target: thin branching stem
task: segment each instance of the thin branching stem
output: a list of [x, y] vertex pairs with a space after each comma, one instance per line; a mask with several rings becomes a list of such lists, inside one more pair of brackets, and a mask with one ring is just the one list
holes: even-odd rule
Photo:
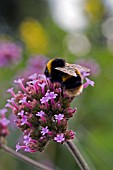
[[72, 141], [68, 141], [67, 140], [66, 145], [72, 154], [78, 165], [80, 169], [81, 170], [90, 170], [89, 166], [88, 165], [81, 154], [78, 149], [74, 144]]
[[26, 156], [15, 151], [9, 147], [3, 144], [1, 144], [0, 147], [1, 148], [5, 151], [9, 153], [11, 155], [29, 164], [30, 165], [31, 165], [42, 170], [53, 170], [53, 169], [43, 165], [27, 157]]

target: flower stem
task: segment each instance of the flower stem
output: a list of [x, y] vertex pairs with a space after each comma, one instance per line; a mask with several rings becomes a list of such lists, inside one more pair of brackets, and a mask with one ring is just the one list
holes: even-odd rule
[[80, 169], [81, 170], [90, 170], [89, 166], [88, 165], [79, 151], [72, 141], [68, 141], [67, 140], [66, 145], [72, 154], [78, 165]]
[[22, 154], [15, 152], [14, 150], [7, 146], [3, 144], [1, 144], [0, 147], [1, 148], [5, 151], [12, 155], [13, 156], [31, 165], [37, 168], [44, 170], [53, 170], [53, 169], [43, 165], [29, 158]]

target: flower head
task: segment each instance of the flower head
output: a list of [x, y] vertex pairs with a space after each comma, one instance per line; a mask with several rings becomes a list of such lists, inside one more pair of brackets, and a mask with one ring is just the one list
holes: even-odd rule
[[75, 134], [72, 130], [68, 131], [68, 121], [73, 115], [76, 111], [76, 108], [72, 109], [71, 107], [70, 109], [70, 104], [73, 99], [73, 97], [69, 97], [65, 92], [66, 91], [62, 91], [61, 84], [57, 83], [52, 84], [47, 78], [43, 75], [36, 76], [36, 73], [35, 75], [28, 77], [32, 80], [27, 81], [25, 85], [24, 84], [25, 91], [24, 89], [23, 91], [23, 86], [20, 86], [22, 90], [13, 96], [13, 99], [9, 100], [8, 99], [8, 104], [10, 101], [9, 108], [11, 108], [12, 112], [16, 117], [16, 122], [17, 126], [21, 129], [23, 133], [24, 139], [23, 141], [24, 145], [20, 146], [18, 143], [16, 147], [17, 152], [19, 149], [23, 149], [27, 152], [31, 152], [42, 151], [50, 140], [52, 140], [61, 144], [68, 140], [73, 139], [74, 139], [74, 134]]

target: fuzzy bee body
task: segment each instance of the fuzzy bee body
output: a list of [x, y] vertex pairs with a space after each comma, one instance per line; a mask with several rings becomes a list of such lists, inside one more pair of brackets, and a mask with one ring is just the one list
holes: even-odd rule
[[46, 77], [49, 77], [51, 82], [53, 82], [51, 83], [57, 82], [61, 83], [62, 87], [66, 94], [67, 94], [71, 97], [73, 97], [77, 96], [81, 94], [83, 89], [83, 77], [82, 72], [88, 72], [91, 70], [89, 69], [88, 69], [79, 65], [75, 64], [70, 64], [65, 62], [65, 60], [61, 59], [53, 59], [51, 60], [47, 63], [46, 68], [44, 74], [45, 72]]

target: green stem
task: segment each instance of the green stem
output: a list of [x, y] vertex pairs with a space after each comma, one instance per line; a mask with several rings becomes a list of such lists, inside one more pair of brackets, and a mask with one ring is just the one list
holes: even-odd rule
[[79, 151], [72, 141], [68, 141], [67, 140], [66, 145], [72, 154], [78, 165], [80, 169], [81, 170], [90, 170], [90, 167], [89, 169], [88, 165]]
[[53, 170], [53, 169], [43, 165], [29, 158], [22, 154], [18, 153], [9, 147], [3, 144], [1, 144], [0, 147], [1, 148], [5, 151], [9, 153], [11, 155], [29, 164], [30, 165], [35, 166], [33, 167], [40, 168], [42, 170]]

